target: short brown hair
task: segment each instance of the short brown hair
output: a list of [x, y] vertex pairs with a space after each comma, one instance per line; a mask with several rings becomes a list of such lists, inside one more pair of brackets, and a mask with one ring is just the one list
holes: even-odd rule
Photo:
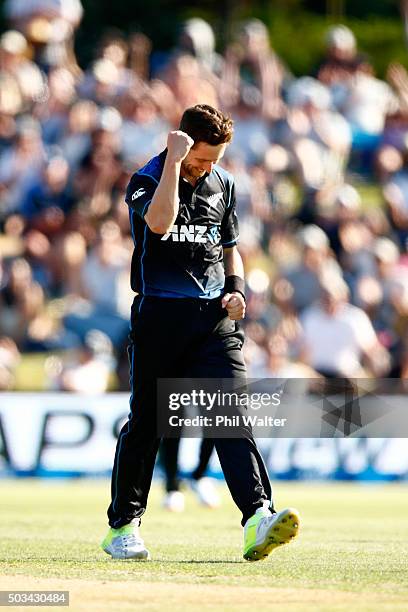
[[185, 110], [182, 116], [179, 129], [188, 134], [195, 142], [203, 142], [214, 146], [230, 142], [232, 138], [233, 130], [233, 120], [218, 110], [207, 104], [198, 104]]

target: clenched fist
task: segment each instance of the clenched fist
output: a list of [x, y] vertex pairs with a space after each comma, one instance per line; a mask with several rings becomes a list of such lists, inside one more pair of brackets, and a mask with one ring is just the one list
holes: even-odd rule
[[168, 155], [173, 161], [177, 162], [181, 162], [187, 155], [191, 148], [194, 144], [194, 140], [187, 134], [182, 131], [178, 130], [170, 132], [167, 139], [167, 143]]
[[238, 292], [231, 293], [226, 293], [223, 297], [221, 303], [223, 308], [226, 308], [229, 319], [237, 321], [243, 319], [245, 316], [245, 312], [246, 306], [244, 297]]

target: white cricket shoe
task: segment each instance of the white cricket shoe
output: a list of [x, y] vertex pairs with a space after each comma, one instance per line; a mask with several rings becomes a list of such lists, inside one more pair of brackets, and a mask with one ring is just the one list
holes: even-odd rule
[[243, 557], [249, 561], [255, 561], [264, 559], [276, 548], [290, 542], [298, 535], [300, 519], [298, 511], [293, 508], [287, 508], [277, 513], [273, 514], [265, 507], [257, 510], [253, 516], [249, 518], [244, 527], [244, 546]]
[[139, 533], [139, 519], [134, 519], [132, 522], [118, 529], [110, 528], [106, 536], [101, 545], [102, 549], [114, 559], [125, 559], [146, 560], [150, 560], [150, 553], [146, 548], [144, 542]]
[[179, 513], [184, 511], [185, 507], [185, 501], [184, 494], [179, 491], [169, 491], [165, 496], [163, 500], [163, 507], [167, 510], [173, 512]]
[[201, 504], [209, 508], [216, 508], [220, 506], [221, 502], [219, 494], [214, 483], [214, 479], [208, 477], [204, 477], [197, 480], [190, 480], [190, 485], [192, 489], [196, 494]]

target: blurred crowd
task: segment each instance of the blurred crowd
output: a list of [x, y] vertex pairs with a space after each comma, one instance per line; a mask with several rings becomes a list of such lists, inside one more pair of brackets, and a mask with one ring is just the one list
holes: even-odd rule
[[[393, 377], [400, 386], [408, 376], [408, 76], [403, 65], [389, 65], [386, 81], [377, 78], [369, 58], [359, 51], [353, 32], [342, 24], [328, 28], [324, 53], [313, 74], [295, 78], [273, 47], [265, 25], [256, 18], [237, 25], [233, 39], [220, 54], [212, 26], [195, 17], [180, 25], [179, 37], [172, 51], [158, 53], [147, 36], [139, 31], [128, 36], [112, 29], [101, 36], [92, 63], [84, 70], [78, 66], [73, 41], [83, 13], [80, 0], [7, 0], [4, 5], [10, 28], [0, 35], [0, 389], [13, 389], [18, 365], [27, 353], [45, 353], [46, 388], [100, 393], [108, 388], [128, 389], [126, 348], [130, 307], [129, 266], [133, 246], [124, 194], [130, 174], [165, 147], [167, 132], [176, 128], [184, 107], [206, 102], [228, 112], [235, 121], [234, 139], [221, 163], [235, 175], [242, 256], [247, 276], [246, 358], [251, 376], [376, 378]], [[375, 189], [376, 198], [365, 197]]]

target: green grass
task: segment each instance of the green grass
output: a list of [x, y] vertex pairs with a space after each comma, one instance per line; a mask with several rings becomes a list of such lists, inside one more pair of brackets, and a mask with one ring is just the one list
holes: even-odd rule
[[181, 515], [167, 513], [160, 508], [161, 488], [153, 487], [148, 513], [143, 521], [143, 535], [154, 559], [149, 563], [113, 561], [97, 547], [106, 530], [105, 515], [109, 491], [108, 482], [84, 481], [73, 482], [0, 481], [0, 589], [65, 588], [71, 591], [71, 610], [192, 610], [253, 610], [254, 606], [274, 610], [404, 610], [408, 609], [408, 493], [405, 485], [299, 484], [275, 483], [276, 505], [280, 508], [291, 504], [299, 509], [302, 517], [302, 528], [299, 538], [288, 546], [277, 549], [265, 562], [249, 563], [242, 560], [240, 516], [224, 488], [222, 509], [212, 511], [201, 508], [191, 493], [187, 493], [187, 510]]

